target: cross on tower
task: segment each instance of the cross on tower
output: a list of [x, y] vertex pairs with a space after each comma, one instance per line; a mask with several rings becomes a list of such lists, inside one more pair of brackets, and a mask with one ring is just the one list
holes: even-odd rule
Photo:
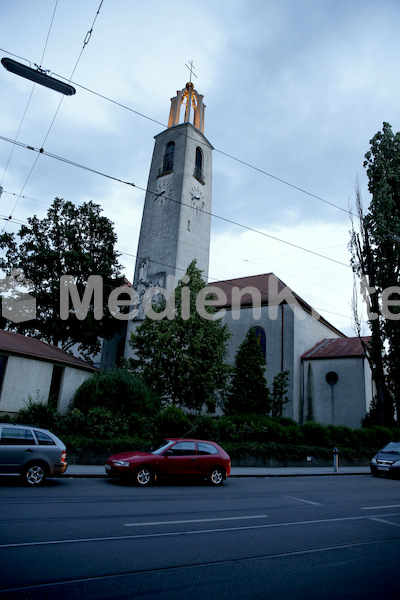
[[190, 82], [191, 84], [192, 75], [194, 75], [197, 79], [197, 75], [194, 72], [195, 66], [194, 68], [193, 61], [193, 60], [189, 61], [188, 61], [190, 66], [188, 66], [185, 62], [185, 66], [189, 69], [190, 73]]

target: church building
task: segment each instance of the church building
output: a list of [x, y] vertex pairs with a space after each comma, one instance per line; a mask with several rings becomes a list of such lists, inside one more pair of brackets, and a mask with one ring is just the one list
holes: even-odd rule
[[[284, 415], [301, 423], [312, 418], [323, 423], [358, 427], [369, 408], [373, 393], [372, 376], [360, 341], [356, 338], [348, 338], [322, 317], [308, 304], [272, 273], [268, 273], [209, 284], [218, 299], [218, 310], [223, 311], [222, 322], [227, 323], [231, 336], [227, 350], [227, 359], [232, 365], [238, 349], [249, 329], [254, 329], [265, 357], [267, 382], [271, 388], [275, 376], [283, 371], [289, 371], [288, 403], [284, 406]], [[172, 98], [167, 129], [156, 136], [146, 193], [133, 283], [133, 287], [139, 296], [139, 311], [137, 317], [128, 323], [125, 357], [133, 357], [133, 351], [129, 344], [130, 335], [144, 317], [143, 304], [148, 289], [161, 288], [171, 293], [185, 273], [192, 260], [196, 259], [198, 267], [202, 270], [204, 279], [208, 280], [212, 202], [212, 146], [204, 134], [205, 107], [202, 95], [197, 92], [191, 80]]]

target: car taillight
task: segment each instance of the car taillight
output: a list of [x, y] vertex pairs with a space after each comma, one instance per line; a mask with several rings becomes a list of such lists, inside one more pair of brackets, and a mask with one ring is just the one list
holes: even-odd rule
[[62, 451], [61, 458], [61, 462], [67, 462], [67, 455], [66, 451]]

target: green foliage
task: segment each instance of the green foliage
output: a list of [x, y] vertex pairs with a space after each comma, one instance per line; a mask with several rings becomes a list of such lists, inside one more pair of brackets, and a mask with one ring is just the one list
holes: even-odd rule
[[307, 422], [302, 426], [302, 430], [304, 438], [304, 443], [307, 445], [316, 446], [320, 446], [328, 448], [333, 447], [334, 445], [331, 434], [333, 429], [330, 429], [326, 426], [322, 424], [315, 422]]
[[156, 426], [159, 437], [180, 437], [185, 435], [193, 427], [190, 419], [187, 413], [183, 412], [182, 409], [173, 405], [171, 405], [164, 408], [157, 417], [156, 422]]
[[253, 329], [250, 329], [246, 335], [238, 350], [236, 355], [229, 395], [225, 404], [225, 412], [228, 414], [236, 414], [251, 413], [261, 415], [265, 415], [270, 411], [271, 405], [270, 395], [265, 376], [265, 362], [263, 354]]
[[210, 439], [222, 444], [234, 460], [243, 460], [247, 457], [257, 457], [271, 465], [295, 461], [304, 462], [309, 455], [326, 462], [332, 460], [332, 450], [335, 445], [339, 448], [341, 459], [350, 462], [366, 462], [378, 450], [390, 441], [400, 441], [400, 429], [377, 426], [355, 430], [342, 426], [335, 426], [312, 422], [301, 425], [290, 419], [252, 414], [239, 414], [228, 416], [191, 415], [172, 404], [151, 414], [135, 413], [126, 414], [105, 406], [93, 406], [84, 411], [76, 407], [65, 415], [61, 415], [37, 398], [28, 397], [25, 408], [11, 421], [47, 428], [60, 437], [67, 445], [69, 453], [73, 452], [79, 461], [101, 464], [107, 455], [121, 451], [140, 449], [163, 437], [193, 437], [203, 439]]
[[[100, 338], [109, 339], [121, 330], [121, 322], [110, 314], [107, 308], [108, 296], [112, 288], [123, 286], [123, 279], [120, 273], [121, 266], [118, 262], [118, 254], [114, 248], [117, 240], [112, 222], [101, 214], [100, 206], [90, 201], [78, 207], [72, 203], [56, 198], [48, 212], [46, 218], [40, 220], [36, 216], [27, 218], [28, 225], [23, 225], [18, 233], [18, 241], [14, 234], [4, 234], [0, 236], [0, 248], [6, 251], [4, 257], [0, 259], [0, 268], [8, 274], [17, 269], [21, 269], [26, 279], [33, 283], [30, 292], [36, 298], [37, 318], [33, 321], [29, 321], [18, 324], [8, 322], [7, 326], [11, 330], [37, 337], [55, 345], [60, 344], [65, 351], [75, 344], [83, 355], [87, 356], [100, 350]], [[99, 320], [94, 319], [94, 307], [91, 303], [83, 328], [71, 305], [69, 319], [62, 321], [60, 317], [60, 279], [61, 275], [69, 275], [74, 278], [80, 298], [82, 298], [90, 275], [101, 275], [105, 292], [103, 296], [103, 318]]]
[[77, 390], [74, 396], [71, 407], [73, 409], [79, 409], [83, 414], [87, 414], [91, 409], [101, 407], [108, 409], [111, 413], [121, 415], [127, 418], [132, 414], [152, 416], [160, 409], [160, 401], [157, 395], [136, 375], [120, 368], [109, 371], [96, 373], [89, 379], [85, 380]]
[[271, 415], [274, 417], [278, 417], [282, 416], [283, 408], [285, 404], [289, 401], [288, 397], [286, 395], [288, 391], [289, 385], [289, 371], [284, 371], [277, 374], [274, 378], [273, 385], [272, 398], [272, 402]]
[[[383, 129], [372, 138], [370, 149], [365, 156], [364, 166], [367, 171], [369, 191], [372, 197], [368, 212], [364, 216], [361, 194], [357, 188], [358, 232], [353, 222], [349, 248], [352, 254], [351, 262], [354, 272], [361, 281], [361, 289], [369, 309], [369, 322], [371, 330], [371, 342], [366, 345], [367, 357], [373, 370], [377, 394], [375, 405], [370, 412], [366, 422], [370, 424], [392, 425], [394, 421], [394, 402], [399, 420], [400, 418], [400, 330], [398, 324], [399, 306], [390, 306], [386, 315], [380, 303], [380, 299], [385, 290], [391, 289], [390, 300], [399, 300], [400, 296], [398, 288], [400, 281], [399, 247], [394, 244], [390, 235], [400, 236], [400, 133], [393, 134], [391, 127], [388, 123], [383, 123]], [[358, 319], [358, 331], [360, 335], [361, 325]]]
[[21, 409], [14, 418], [14, 422], [40, 427], [51, 430], [57, 429], [62, 418], [55, 410], [50, 407], [40, 398], [38, 393], [35, 400], [30, 394], [27, 401], [25, 401], [25, 408]]
[[[138, 358], [130, 366], [154, 389], [159, 396], [183, 407], [198, 410], [206, 403], [216, 399], [218, 392], [225, 389], [229, 368], [224, 362], [225, 346], [229, 336], [227, 329], [219, 320], [210, 320], [199, 315], [196, 305], [196, 297], [202, 293], [206, 285], [201, 275], [194, 260], [189, 266], [186, 273], [174, 291], [173, 300], [175, 308], [174, 313], [159, 320], [146, 317], [131, 337], [130, 344]], [[154, 310], [160, 312], [166, 304], [159, 304]], [[211, 306], [206, 311], [211, 316], [214, 311]]]

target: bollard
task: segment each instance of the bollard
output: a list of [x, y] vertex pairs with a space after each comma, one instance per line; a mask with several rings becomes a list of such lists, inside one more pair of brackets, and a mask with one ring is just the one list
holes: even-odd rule
[[339, 462], [339, 451], [337, 447], [334, 447], [333, 450], [333, 456], [334, 472], [336, 473], [338, 472]]

